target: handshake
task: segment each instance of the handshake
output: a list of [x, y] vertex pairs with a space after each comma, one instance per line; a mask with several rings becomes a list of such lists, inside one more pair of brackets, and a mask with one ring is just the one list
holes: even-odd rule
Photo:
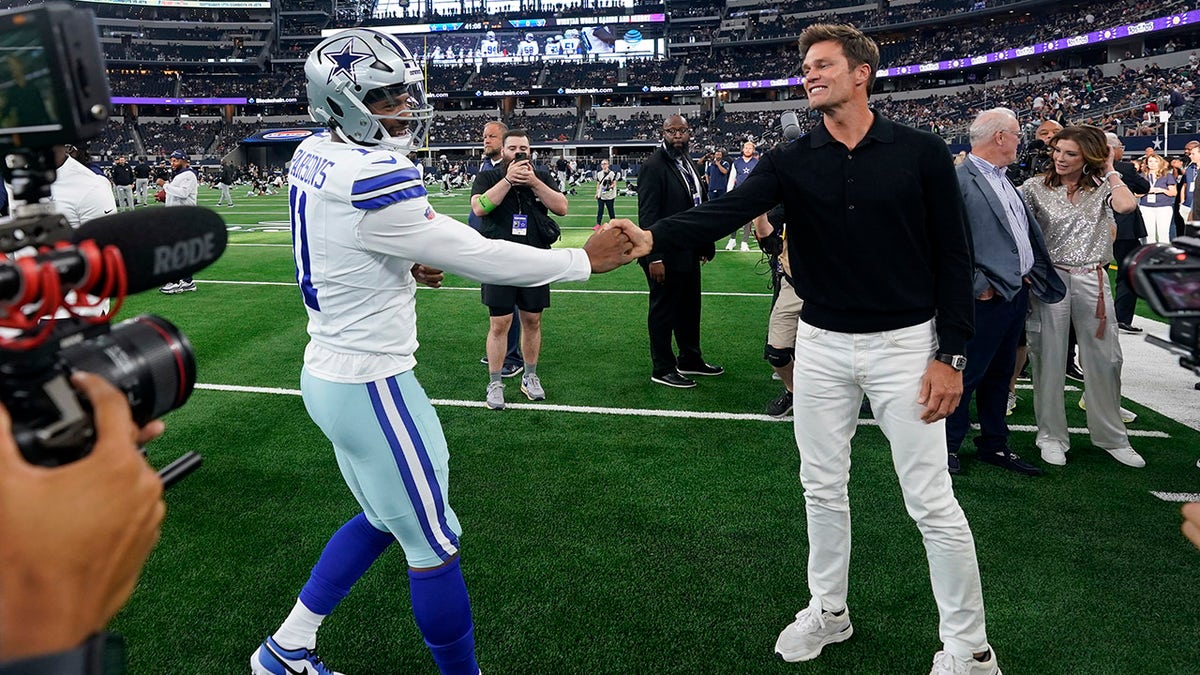
[[583, 247], [590, 260], [593, 274], [610, 271], [635, 259], [649, 254], [653, 246], [653, 239], [650, 232], [641, 228], [628, 219], [614, 219], [604, 225], [586, 241]]

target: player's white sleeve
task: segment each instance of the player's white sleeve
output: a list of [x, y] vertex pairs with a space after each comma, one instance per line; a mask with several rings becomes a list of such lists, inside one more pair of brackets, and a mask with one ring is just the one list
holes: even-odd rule
[[558, 249], [546, 250], [508, 241], [487, 239], [466, 224], [433, 211], [426, 198], [422, 196], [394, 202], [386, 207], [367, 212], [359, 224], [359, 237], [364, 246], [371, 250], [427, 265], [481, 282], [500, 285], [537, 286], [560, 281], [581, 281], [589, 278], [591, 269], [590, 259], [582, 249]]
[[170, 181], [164, 184], [163, 188], [167, 194], [173, 197], [187, 199], [198, 190], [198, 181], [195, 174], [190, 171], [183, 171]]

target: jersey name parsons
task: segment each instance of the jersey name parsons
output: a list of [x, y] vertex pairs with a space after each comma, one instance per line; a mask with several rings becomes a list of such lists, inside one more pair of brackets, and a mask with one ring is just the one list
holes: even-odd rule
[[326, 171], [335, 166], [335, 162], [323, 157], [298, 149], [292, 160], [292, 164], [289, 169], [289, 180], [298, 180], [319, 189], [323, 187], [327, 177]]

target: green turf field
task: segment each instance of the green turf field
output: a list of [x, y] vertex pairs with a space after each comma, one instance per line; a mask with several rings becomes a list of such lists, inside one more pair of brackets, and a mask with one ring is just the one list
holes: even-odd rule
[[[770, 300], [765, 266], [757, 253], [722, 253], [705, 269], [704, 356], [728, 370], [688, 391], [650, 384], [644, 276], [635, 264], [582, 284], [557, 285], [553, 303], [544, 316], [544, 345], [538, 369], [548, 400], [520, 407], [518, 386], [508, 387], [509, 409], [498, 413], [481, 407], [488, 376], [480, 362], [488, 320], [474, 283], [450, 277], [442, 290], [419, 290], [418, 377], [438, 407], [452, 454], [452, 504], [463, 522], [463, 567], [473, 604], [479, 657], [484, 673], [925, 673], [938, 644], [936, 611], [917, 529], [905, 513], [883, 436], [868, 420], [855, 438], [851, 487], [854, 540], [850, 598], [856, 636], [807, 664], [784, 664], [771, 653], [777, 634], [807, 602], [805, 520], [791, 425], [761, 417], [764, 405], [781, 391], [761, 357]], [[286, 389], [257, 393], [199, 388], [185, 407], [167, 416], [167, 433], [149, 449], [158, 466], [191, 449], [205, 455], [205, 466], [170, 490], [163, 536], [131, 601], [113, 625], [128, 638], [131, 673], [242, 673], [255, 646], [286, 616], [328, 536], [357, 510], [324, 437], [310, 421], [297, 394], [306, 319], [294, 282], [284, 196], [248, 197], [235, 191], [236, 207], [218, 210], [235, 230], [224, 258], [197, 277], [199, 292], [169, 297], [151, 291], [128, 299], [122, 316], [151, 311], [169, 318], [189, 336], [198, 355], [200, 384]], [[971, 462], [954, 487], [976, 534], [991, 640], [1006, 674], [1200, 672], [1200, 554], [1179, 535], [1179, 507], [1151, 496], [1150, 490], [1196, 492], [1200, 434], [1129, 401], [1139, 417], [1130, 430], [1159, 433], [1131, 439], [1149, 463], [1143, 471], [1123, 467], [1076, 434], [1070, 464], [1032, 479]], [[377, 563], [323, 627], [319, 647], [329, 665], [347, 675], [433, 673], [435, 669], [410, 616], [404, 559], [396, 546]], [[580, 245], [590, 232], [595, 206], [589, 186], [571, 200], [562, 245]], [[1012, 421], [1014, 450], [1035, 459], [1028, 389]], [[466, 194], [430, 198], [436, 209], [465, 220]], [[1084, 427], [1076, 390], [1067, 394], [1069, 424]], [[617, 199], [618, 216], [637, 214], [634, 198]], [[670, 417], [661, 411], [712, 412], [704, 418]], [[214, 205], [219, 192], [202, 187], [200, 205]]]

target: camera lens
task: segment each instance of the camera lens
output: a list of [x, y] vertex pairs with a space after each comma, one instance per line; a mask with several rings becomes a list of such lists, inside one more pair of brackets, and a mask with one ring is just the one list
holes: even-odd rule
[[108, 333], [63, 349], [60, 356], [71, 368], [99, 374], [126, 394], [131, 406], [133, 419], [140, 426], [184, 404], [193, 390], [196, 376], [195, 356], [189, 341], [174, 325], [159, 316], [142, 315], [114, 325]]

